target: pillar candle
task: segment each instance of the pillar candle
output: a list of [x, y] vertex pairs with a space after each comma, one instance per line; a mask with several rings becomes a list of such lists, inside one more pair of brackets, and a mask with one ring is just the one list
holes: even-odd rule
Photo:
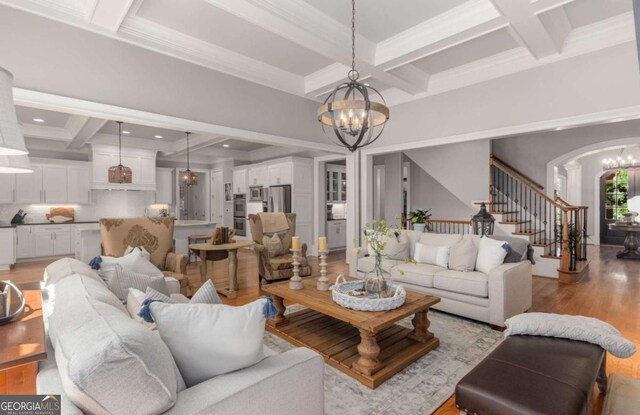
[[327, 238], [325, 237], [319, 237], [318, 250], [321, 251], [327, 251]]
[[297, 236], [293, 236], [292, 239], [291, 249], [296, 250], [302, 249], [301, 248], [300, 238]]

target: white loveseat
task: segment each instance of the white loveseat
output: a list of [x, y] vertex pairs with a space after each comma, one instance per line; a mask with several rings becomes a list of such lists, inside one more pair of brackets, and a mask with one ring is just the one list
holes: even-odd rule
[[[309, 349], [299, 348], [280, 354], [265, 350], [266, 357], [254, 366], [216, 377], [187, 388], [168, 349], [157, 332], [132, 319], [125, 308], [99, 277], [86, 264], [70, 259], [56, 261], [45, 273], [46, 287], [43, 291], [43, 308], [47, 338], [47, 360], [40, 363], [37, 378], [37, 393], [42, 394], [60, 394], [63, 414], [209, 414], [248, 414], [255, 413], [302, 414], [324, 414], [324, 395], [323, 387], [324, 365], [322, 357]], [[172, 294], [179, 293], [179, 284], [171, 284]], [[48, 273], [55, 270], [55, 278]]]
[[[383, 258], [383, 267], [390, 275], [390, 279], [403, 285], [408, 289], [436, 296], [442, 300], [432, 308], [487, 323], [497, 327], [504, 327], [505, 319], [526, 311], [532, 306], [532, 265], [527, 259], [514, 263], [505, 263], [494, 268], [487, 274], [475, 270], [466, 272], [453, 270], [436, 265], [407, 261], [413, 258], [417, 241], [425, 245], [450, 247], [462, 240], [463, 236], [454, 234], [420, 233], [411, 230], [400, 233], [400, 240], [409, 244], [404, 260], [396, 254], [396, 259]], [[373, 256], [369, 256], [366, 247], [356, 249], [355, 256], [357, 260], [355, 268], [356, 274], [361, 277], [373, 270], [375, 260]], [[479, 238], [474, 235], [466, 235], [465, 238]], [[354, 274], [353, 267], [350, 273]]]

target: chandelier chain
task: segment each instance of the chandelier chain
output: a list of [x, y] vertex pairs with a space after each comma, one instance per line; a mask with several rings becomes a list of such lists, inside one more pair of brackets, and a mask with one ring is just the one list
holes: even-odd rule
[[122, 122], [120, 121], [118, 121], [119, 137], [119, 165], [122, 165], [121, 156], [122, 151], [121, 150], [121, 145], [122, 127]]
[[188, 150], [190, 150], [189, 146], [190, 148], [189, 142], [190, 132], [186, 132], [187, 144], [187, 170], [191, 169], [190, 168], [190, 154], [189, 156], [190, 151]]
[[352, 35], [352, 71], [356, 72], [355, 71], [355, 0], [352, 0], [352, 19], [351, 23]]

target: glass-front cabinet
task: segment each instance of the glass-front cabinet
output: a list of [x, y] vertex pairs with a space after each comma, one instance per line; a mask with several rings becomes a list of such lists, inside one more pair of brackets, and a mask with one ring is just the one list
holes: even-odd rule
[[347, 182], [346, 167], [342, 165], [326, 164], [326, 194], [327, 202], [346, 202], [347, 196]]

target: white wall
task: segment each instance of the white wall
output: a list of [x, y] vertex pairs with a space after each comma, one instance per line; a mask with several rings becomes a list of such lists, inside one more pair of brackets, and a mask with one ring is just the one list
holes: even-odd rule
[[384, 161], [385, 171], [384, 190], [381, 196], [384, 203], [384, 218], [387, 224], [393, 226], [399, 226], [402, 212], [403, 177], [402, 173], [403, 163], [402, 153], [391, 154], [385, 155]]

